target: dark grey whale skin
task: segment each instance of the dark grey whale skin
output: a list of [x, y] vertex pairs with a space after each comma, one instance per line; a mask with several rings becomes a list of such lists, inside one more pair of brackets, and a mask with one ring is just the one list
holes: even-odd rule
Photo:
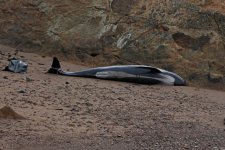
[[144, 84], [163, 84], [179, 86], [184, 86], [186, 85], [186, 81], [178, 75], [174, 73], [161, 69], [149, 66], [141, 65], [130, 65], [116, 66], [112, 66], [93, 68], [81, 71], [73, 72], [67, 72], [62, 70], [59, 61], [55, 56], [53, 60], [51, 68], [48, 71], [48, 73], [58, 74], [60, 75], [69, 76], [80, 77], [93, 78], [109, 80], [113, 80], [118, 81], [135, 83]]

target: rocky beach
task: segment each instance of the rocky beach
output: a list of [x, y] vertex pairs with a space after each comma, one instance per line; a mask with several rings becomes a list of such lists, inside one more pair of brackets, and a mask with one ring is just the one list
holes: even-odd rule
[[[225, 128], [224, 124], [225, 112], [225, 93], [221, 91], [210, 90], [193, 87], [179, 87], [160, 85], [144, 85], [94, 79], [61, 76], [46, 73], [51, 64], [52, 58], [31, 53], [27, 53], [20, 51], [16, 53], [16, 49], [5, 46], [1, 46], [1, 60], [0, 66], [3, 68], [8, 65], [8, 55], [15, 56], [28, 63], [28, 69], [27, 73], [18, 74], [5, 71], [1, 71], [0, 82], [0, 90], [1, 94], [0, 103], [0, 141], [0, 149], [4, 150], [11, 149], [25, 149], [32, 150], [41, 149], [45, 150], [54, 149], [125, 149], [209, 149], [221, 150], [225, 148]], [[80, 70], [89, 67], [63, 61], [62, 62], [63, 69], [73, 71]]]

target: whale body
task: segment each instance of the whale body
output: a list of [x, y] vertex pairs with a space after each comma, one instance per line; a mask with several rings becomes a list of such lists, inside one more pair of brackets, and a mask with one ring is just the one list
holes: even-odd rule
[[145, 84], [162, 84], [180, 86], [184, 86], [186, 85], [186, 81], [181, 77], [175, 73], [158, 68], [150, 66], [142, 65], [122, 65], [110, 66], [93, 68], [80, 71], [73, 72], [63, 71], [60, 64], [59, 60], [55, 57], [54, 56], [51, 68], [47, 72], [50, 73], [67, 76], [81, 77], [92, 78], [120, 81], [127, 82]]

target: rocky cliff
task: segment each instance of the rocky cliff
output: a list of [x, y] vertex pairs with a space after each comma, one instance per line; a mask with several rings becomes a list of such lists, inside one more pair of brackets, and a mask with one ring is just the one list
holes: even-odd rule
[[225, 4], [224, 0], [122, 0], [47, 0], [0, 0], [0, 42], [4, 44], [11, 45], [19, 48], [23, 48], [35, 50], [39, 52], [53, 54], [62, 54], [74, 60], [96, 65], [123, 64], [142, 64], [158, 66], [168, 70], [175, 71], [179, 73], [191, 83], [198, 84], [205, 86], [224, 87], [225, 77]]

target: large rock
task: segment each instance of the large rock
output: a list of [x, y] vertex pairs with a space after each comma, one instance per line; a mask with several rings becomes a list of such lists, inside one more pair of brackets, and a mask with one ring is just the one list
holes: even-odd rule
[[0, 119], [25, 119], [25, 118], [14, 111], [11, 107], [5, 106], [1, 108], [0, 111]]
[[187, 78], [192, 74], [196, 72], [201, 72], [205, 81], [208, 81], [207, 76], [209, 70], [206, 69], [207, 63], [212, 60], [217, 62], [225, 66], [225, 10], [225, 2], [218, 0], [213, 1], [209, 0], [205, 1], [201, 0], [168, 0], [162, 1], [154, 0], [150, 1], [142, 0], [66, 0], [62, 1], [58, 0], [1, 0], [0, 5], [1, 9], [0, 14], [0, 20], [1, 24], [0, 29], [0, 42], [2, 43], [44, 52], [51, 54], [56, 53], [62, 53], [72, 59], [86, 63], [90, 63], [98, 65], [119, 64], [132, 64], [137, 63], [141, 64], [154, 65], [160, 67], [169, 68]]

